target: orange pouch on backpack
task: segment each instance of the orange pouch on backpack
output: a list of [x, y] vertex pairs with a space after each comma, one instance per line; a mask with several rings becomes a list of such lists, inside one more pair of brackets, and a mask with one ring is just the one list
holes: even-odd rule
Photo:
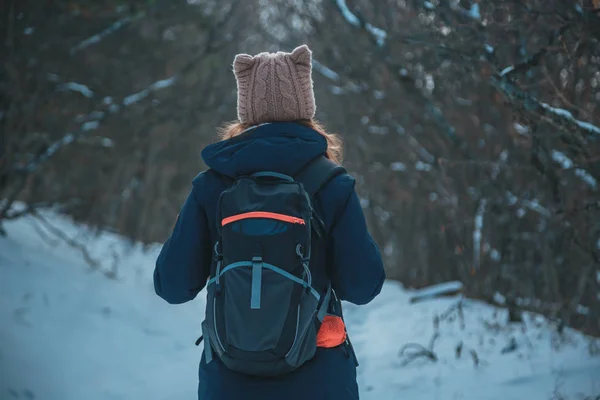
[[337, 347], [346, 341], [346, 331], [344, 322], [341, 317], [333, 315], [326, 315], [324, 318], [317, 335], [317, 347], [328, 348]]

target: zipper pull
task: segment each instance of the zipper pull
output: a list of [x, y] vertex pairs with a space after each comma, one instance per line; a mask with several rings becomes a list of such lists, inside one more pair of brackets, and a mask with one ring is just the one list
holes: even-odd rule
[[345, 343], [347, 348], [348, 348], [353, 359], [356, 367], [360, 366], [353, 346], [349, 339], [348, 335], [346, 333], [346, 338]]
[[323, 238], [324, 234], [324, 224], [318, 217], [314, 212], [312, 209], [310, 213], [311, 224], [313, 227], [315, 232], [319, 238]]

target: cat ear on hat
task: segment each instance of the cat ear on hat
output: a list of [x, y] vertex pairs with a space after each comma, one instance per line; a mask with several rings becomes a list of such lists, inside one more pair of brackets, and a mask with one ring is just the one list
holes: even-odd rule
[[290, 58], [294, 65], [294, 69], [296, 72], [301, 96], [303, 100], [302, 115], [301, 119], [309, 119], [313, 118], [316, 110], [315, 97], [314, 99], [312, 76], [312, 52], [307, 45], [304, 44], [295, 48], [290, 54]]
[[247, 54], [239, 54], [235, 56], [233, 64], [233, 71], [237, 84], [238, 95], [237, 108], [238, 118], [240, 122], [248, 122], [252, 117], [252, 112], [249, 106], [251, 100], [250, 89], [252, 69], [256, 61], [255, 57], [253, 57]]
[[310, 67], [312, 63], [312, 52], [307, 45], [304, 44], [295, 48], [291, 53], [290, 56], [295, 64]]
[[233, 69], [235, 73], [239, 73], [243, 72], [252, 68], [255, 62], [255, 58], [247, 54], [238, 54], [237, 56], [236, 54], [233, 64]]

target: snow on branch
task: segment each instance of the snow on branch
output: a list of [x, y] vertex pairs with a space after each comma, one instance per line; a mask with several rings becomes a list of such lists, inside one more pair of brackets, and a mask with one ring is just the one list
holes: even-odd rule
[[[75, 142], [85, 142], [99, 145], [106, 148], [114, 147], [114, 142], [108, 138], [87, 138], [88, 132], [98, 129], [105, 116], [103, 111], [94, 110], [86, 116], [80, 115], [74, 121], [80, 124], [79, 130], [64, 134], [64, 136], [51, 144], [41, 153], [37, 155], [23, 167], [16, 168], [27, 173], [32, 173], [38, 170], [42, 164], [46, 162], [62, 149]], [[177, 77], [175, 75], [169, 78], [156, 81], [143, 90], [125, 97], [123, 100], [123, 105], [128, 106], [137, 102], [143, 99], [153, 92], [170, 86], [176, 81]], [[85, 85], [74, 82], [70, 82], [59, 85], [59, 90], [69, 90], [81, 93], [85, 97], [93, 97], [94, 93]], [[113, 103], [112, 97], [105, 97], [102, 102], [105, 105], [109, 105], [109, 110], [116, 113], [120, 108]]]
[[350, 10], [345, 0], [335, 0], [338, 8], [340, 12], [346, 21], [353, 26], [357, 28], [363, 28], [367, 30], [372, 36], [376, 42], [379, 47], [383, 47], [387, 38], [387, 32], [365, 21], [360, 18]]
[[[550, 217], [551, 215], [550, 211], [545, 207], [541, 205], [537, 199], [527, 200], [529, 199], [520, 199], [511, 192], [507, 190], [506, 195], [506, 200], [509, 206], [513, 206], [517, 204], [521, 206], [529, 209], [532, 211], [536, 212], [541, 215], [546, 217]], [[524, 210], [520, 212], [520, 213], [524, 213]]]
[[555, 150], [552, 150], [552, 159], [556, 162], [560, 164], [563, 169], [571, 169], [573, 166], [573, 161], [563, 153], [559, 151]]
[[499, 74], [502, 77], [507, 75], [515, 71], [515, 66], [511, 65], [502, 70]]
[[347, 22], [356, 27], [361, 27], [361, 23], [357, 16], [352, 13], [348, 7], [345, 0], [336, 0], [336, 1], [338, 8], [346, 20]]
[[[361, 16], [354, 13], [350, 10], [344, 0], [333, 0], [338, 10], [346, 21], [353, 27], [364, 30], [369, 33], [374, 42], [377, 47], [384, 47], [387, 33], [379, 28], [377, 28], [364, 20]], [[447, 136], [463, 153], [466, 157], [471, 158], [468, 146], [463, 140], [458, 137], [456, 130], [445, 117], [443, 112], [423, 93], [419, 89], [417, 92], [425, 103], [429, 112], [432, 116], [437, 125], [439, 125]], [[398, 71], [397, 77], [402, 84], [414, 88], [415, 83], [415, 79], [409, 75], [405, 68], [393, 62], [388, 58], [384, 58], [384, 62], [393, 70]]]
[[147, 97], [151, 92], [171, 86], [176, 80], [176, 76], [172, 76], [172, 77], [165, 79], [157, 81], [141, 91], [127, 96], [123, 100], [123, 105], [126, 106], [136, 103]]
[[507, 96], [514, 108], [519, 105], [519, 108], [535, 114], [559, 128], [567, 132], [574, 130], [578, 130], [587, 134], [600, 135], [600, 128], [594, 124], [576, 119], [571, 112], [561, 108], [556, 108], [538, 100], [538, 99], [526, 91], [520, 88], [505, 76], [491, 76], [491, 83]]
[[597, 183], [596, 179], [592, 176], [585, 170], [581, 168], [577, 168], [576, 170], [575, 168], [575, 175], [577, 176], [590, 186], [591, 188], [596, 189], [597, 189]]
[[549, 105], [547, 103], [539, 102], [539, 105], [550, 112], [573, 123], [582, 129], [587, 131], [591, 133], [600, 135], [600, 127], [593, 125], [593, 124], [576, 119], [571, 112], [561, 108], [556, 108]]
[[75, 82], [66, 82], [68, 83], [63, 83], [59, 85], [58, 84], [57, 90], [62, 91], [68, 90], [70, 91], [77, 92], [84, 96], [84, 97], [91, 98], [94, 96], [94, 92], [88, 87], [85, 85]]
[[[574, 162], [567, 156], [563, 153], [557, 150], [552, 150], [551, 156], [554, 161], [561, 165], [562, 169], [569, 170], [574, 168]], [[575, 175], [577, 176], [590, 186], [593, 189], [597, 189], [598, 185], [596, 179], [585, 170], [581, 168], [575, 168]]]
[[531, 200], [523, 199], [521, 202], [522, 205], [530, 209], [531, 210], [536, 212], [546, 217], [550, 217], [550, 213], [547, 208], [543, 207], [537, 200]]
[[106, 37], [122, 28], [124, 26], [131, 21], [131, 17], [127, 17], [113, 23], [107, 28], [101, 32], [90, 37], [82, 41], [78, 44], [70, 49], [70, 54], [72, 55], [79, 51], [88, 47], [93, 44], [98, 43]]
[[[79, 142], [91, 131], [98, 129], [102, 120], [105, 116], [104, 112], [94, 110], [87, 115], [87, 117], [82, 117], [80, 121], [75, 120], [81, 124], [79, 130], [74, 133], [67, 133], [61, 138], [57, 140], [45, 149], [42, 153], [38, 155], [23, 168], [27, 173], [34, 173], [43, 164], [55, 155], [60, 150], [75, 142]], [[92, 143], [97, 143], [104, 147], [114, 147], [114, 142], [107, 138], [103, 138], [96, 141], [89, 141]]]
[[313, 59], [313, 68], [322, 75], [328, 79], [335, 82], [339, 82], [340, 80], [340, 76], [334, 71], [322, 64], [316, 60]]
[[515, 73], [538, 65], [543, 56], [547, 54], [548, 48], [554, 44], [555, 40], [559, 37], [569, 28], [570, 24], [564, 24], [553, 32], [547, 46], [537, 51], [534, 55], [519, 63], [505, 67], [496, 77], [492, 77], [492, 83], [498, 87], [510, 98], [521, 103], [525, 108], [536, 112], [558, 126], [569, 125], [590, 134], [596, 134], [600, 135], [600, 127], [590, 123], [576, 119], [571, 112], [561, 108], [555, 108], [546, 103], [540, 101], [536, 98], [518, 87], [514, 83], [507, 78]]
[[460, 281], [451, 281], [426, 287], [422, 289], [418, 290], [412, 295], [410, 299], [410, 303], [416, 303], [422, 301], [436, 298], [446, 296], [452, 296], [458, 294], [462, 292], [464, 287]]
[[481, 244], [482, 232], [484, 220], [484, 216], [487, 204], [487, 199], [484, 198], [480, 200], [478, 208], [475, 217], [475, 223], [473, 233], [473, 266], [474, 270], [479, 270], [480, 265], [481, 253]]
[[57, 153], [61, 149], [74, 142], [76, 138], [74, 134], [68, 133], [60, 139], [56, 141], [47, 148], [45, 152], [40, 155], [40, 156], [33, 160], [25, 167], [25, 171], [30, 173], [35, 171], [38, 167], [49, 159]]
[[470, 9], [467, 13], [467, 15], [473, 19], [477, 20], [481, 20], [481, 15], [479, 5], [478, 3], [473, 2]]
[[502, 70], [499, 74], [501, 77], [505, 77], [509, 75], [523, 70], [527, 70], [532, 67], [537, 66], [542, 58], [547, 52], [548, 48], [543, 48], [530, 57], [519, 63], [512, 65], [508, 66]]

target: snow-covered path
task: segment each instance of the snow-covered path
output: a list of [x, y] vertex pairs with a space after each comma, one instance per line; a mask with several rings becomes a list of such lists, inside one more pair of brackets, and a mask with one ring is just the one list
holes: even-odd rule
[[[196, 395], [197, 371], [200, 349], [193, 345], [203, 316], [204, 292], [193, 302], [177, 306], [168, 305], [153, 293], [152, 270], [158, 247], [143, 252], [139, 246], [130, 247], [116, 235], [106, 234], [93, 238], [86, 229], [49, 213], [48, 220], [68, 235], [86, 244], [92, 257], [103, 262], [100, 270], [91, 271], [78, 251], [61, 242], [49, 243], [35, 231], [33, 219], [23, 219], [7, 224], [9, 236], [0, 240], [0, 399], [85, 400], [123, 399], [132, 400], [194, 399]], [[437, 362], [421, 358], [405, 365], [398, 353], [404, 344], [412, 342], [427, 346], [434, 332], [434, 316], [442, 314], [460, 299], [456, 297], [409, 304], [410, 292], [389, 281], [380, 296], [366, 307], [344, 304], [350, 333], [359, 356], [359, 380], [362, 400], [426, 399], [503, 399], [550, 400], [555, 390], [569, 399], [582, 399], [586, 396], [600, 394], [600, 354], [590, 356], [590, 344], [600, 347], [600, 343], [569, 330], [562, 338], [552, 332], [542, 318], [528, 315], [523, 325], [506, 326], [504, 312], [474, 301], [463, 301], [464, 324], [457, 309], [439, 321], [439, 335], [433, 347]], [[111, 270], [114, 256], [118, 256], [118, 279], [108, 279], [103, 273]], [[480, 365], [474, 366], [473, 353], [477, 356]], [[463, 342], [459, 359], [456, 349]]]

